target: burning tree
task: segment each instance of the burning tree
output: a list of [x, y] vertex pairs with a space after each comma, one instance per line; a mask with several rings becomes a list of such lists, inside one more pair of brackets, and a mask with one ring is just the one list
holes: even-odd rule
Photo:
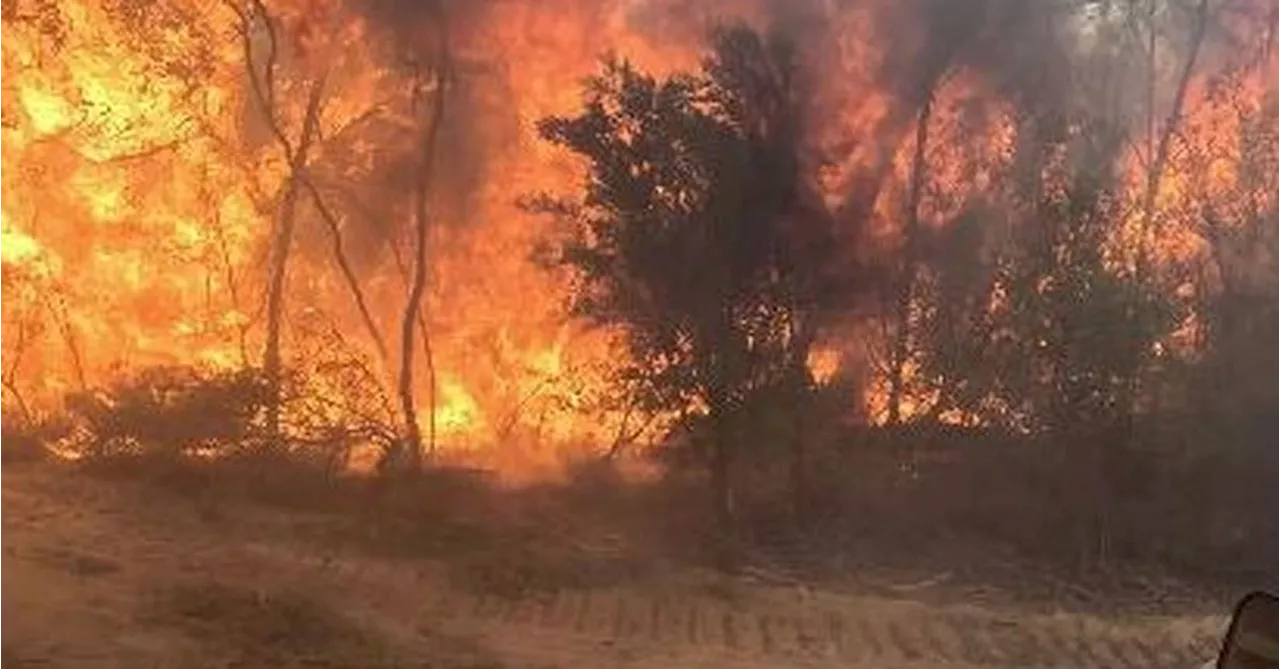
[[[344, 43], [325, 34], [342, 34], [335, 24], [346, 16], [337, 5], [309, 7], [310, 11], [273, 14], [261, 0], [252, 0], [244, 10], [229, 2], [237, 17], [255, 114], [281, 152], [287, 171], [272, 227], [266, 296], [266, 335], [262, 368], [270, 391], [266, 409], [266, 433], [269, 444], [281, 441], [282, 374], [281, 336], [287, 275], [301, 202], [308, 200], [332, 239], [332, 253], [382, 367], [383, 376], [393, 377], [400, 411], [401, 433], [388, 447], [386, 463], [417, 470], [424, 446], [419, 417], [414, 363], [420, 337], [425, 350], [431, 403], [435, 402], [435, 373], [422, 303], [428, 286], [427, 256], [429, 213], [438, 138], [443, 119], [449, 64], [446, 13], [434, 3], [427, 6], [427, 18], [413, 16], [412, 26], [425, 25], [431, 34], [419, 35], [421, 45], [398, 39], [397, 54], [408, 68], [409, 91], [372, 104], [337, 127], [324, 128], [329, 80], [344, 78], [335, 53]], [[384, 126], [397, 126], [398, 134], [413, 147], [402, 158], [412, 176], [409, 189], [411, 261], [407, 270], [392, 238], [391, 245], [406, 285], [401, 321], [398, 368], [394, 373], [385, 337], [344, 241], [353, 217], [343, 188], [336, 196], [323, 178], [336, 167], [324, 164], [324, 153], [340, 154], [350, 140], [380, 120]], [[293, 87], [305, 92], [305, 107], [300, 110], [280, 92]], [[289, 116], [299, 116], [297, 138], [290, 137]], [[351, 176], [350, 164], [336, 166]], [[434, 417], [428, 436], [434, 444]], [[282, 66], [283, 61], [292, 61], [291, 70]]]
[[1108, 256], [1119, 224], [1115, 142], [1084, 122], [1068, 130], [1069, 140], [1022, 149], [1063, 155], [1066, 166], [1050, 171], [1050, 180], [1021, 185], [1034, 190], [1017, 194], [1020, 218], [1009, 236], [984, 260], [964, 234], [979, 234], [979, 211], [969, 211], [947, 231], [949, 251], [968, 248], [970, 253], [938, 254], [933, 263], [938, 298], [928, 311], [931, 340], [923, 351], [925, 373], [940, 392], [936, 413], [957, 412], [986, 422], [1039, 432], [1076, 434], [1078, 426], [1114, 425], [1137, 410], [1136, 388], [1155, 358], [1160, 343], [1177, 324], [1173, 305], [1157, 286], [1127, 272]]
[[832, 304], [830, 221], [814, 196], [800, 157], [802, 82], [790, 43], [742, 28], [716, 30], [712, 53], [699, 73], [658, 80], [614, 59], [607, 62], [603, 73], [589, 81], [583, 111], [577, 116], [548, 118], [539, 127], [544, 138], [587, 159], [589, 175], [580, 198], [539, 198], [534, 207], [560, 216], [569, 226], [554, 259], [575, 271], [574, 313], [601, 326], [621, 328], [632, 356], [622, 372], [650, 411], [691, 411], [705, 418], [710, 434], [710, 465], [717, 513], [723, 522], [732, 516], [731, 471], [746, 410], [761, 395], [782, 386], [800, 392], [812, 383], [806, 363], [822, 313]]

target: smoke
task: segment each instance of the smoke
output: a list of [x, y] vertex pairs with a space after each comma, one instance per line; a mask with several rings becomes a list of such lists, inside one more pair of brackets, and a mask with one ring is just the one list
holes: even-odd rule
[[420, 21], [437, 21], [441, 16], [454, 15], [469, 6], [473, 6], [478, 3], [454, 2], [447, 0], [355, 0], [352, 6], [367, 17], [380, 23], [389, 28], [414, 30]]
[[[449, 101], [448, 146], [441, 148], [451, 175], [445, 189], [461, 202], [460, 216], [466, 217], [464, 193], [481, 185], [487, 156], [520, 138], [520, 123], [501, 102], [540, 82], [519, 80], [508, 58], [536, 58], [544, 44], [591, 66], [605, 51], [641, 45], [675, 44], [695, 53], [702, 51], [710, 29], [719, 24], [742, 21], [762, 31], [781, 34], [796, 45], [813, 82], [810, 124], [826, 158], [844, 173], [838, 208], [851, 229], [865, 225], [891, 176], [894, 157], [906, 141], [923, 104], [953, 73], [963, 70], [988, 81], [993, 93], [1005, 99], [1024, 100], [1044, 110], [1062, 109], [1070, 98], [1061, 35], [1063, 4], [1017, 0], [616, 0], [551, 2], [414, 0], [360, 0], [360, 8], [400, 50], [428, 50], [446, 21], [456, 70]], [[521, 41], [522, 45], [503, 44], [502, 39]]]

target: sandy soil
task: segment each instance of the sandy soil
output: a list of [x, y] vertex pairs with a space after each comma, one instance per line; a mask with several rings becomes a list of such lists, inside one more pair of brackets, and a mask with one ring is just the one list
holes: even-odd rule
[[900, 667], [1196, 667], [1212, 655], [1226, 617], [1187, 614], [1126, 616], [1017, 612], [989, 604], [927, 604], [889, 597], [857, 597], [742, 578], [733, 580], [673, 567], [661, 576], [606, 586], [551, 589], [506, 596], [474, 588], [440, 560], [381, 560], [337, 543], [305, 539], [331, 519], [166, 497], [138, 486], [101, 481], [44, 464], [5, 467], [2, 514], [3, 667], [81, 668], [338, 667], [356, 669], [415, 667], [489, 669], [588, 667], [828, 667], [893, 669]]

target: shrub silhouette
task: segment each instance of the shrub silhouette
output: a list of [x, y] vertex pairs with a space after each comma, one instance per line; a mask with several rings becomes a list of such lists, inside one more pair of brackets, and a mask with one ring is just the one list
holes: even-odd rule
[[75, 393], [66, 399], [67, 408], [78, 428], [86, 455], [101, 457], [117, 455], [190, 455], [203, 450], [223, 451], [241, 446], [255, 435], [267, 395], [264, 381], [258, 369], [243, 369], [226, 372], [209, 372], [187, 367], [162, 366], [146, 369], [134, 377], [120, 381], [104, 390]]

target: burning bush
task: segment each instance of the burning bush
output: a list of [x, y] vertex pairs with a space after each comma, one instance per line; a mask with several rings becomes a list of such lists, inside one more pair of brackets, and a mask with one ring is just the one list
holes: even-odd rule
[[119, 381], [104, 389], [79, 392], [67, 397], [66, 406], [76, 428], [76, 445], [89, 457], [106, 457], [120, 455], [187, 455], [224, 451], [244, 445], [254, 437], [266, 396], [266, 386], [256, 368], [211, 372], [189, 367], [162, 366], [147, 369], [130, 378]]
[[265, 429], [265, 411], [271, 397], [265, 376], [255, 367], [215, 370], [186, 366], [155, 366], [104, 388], [77, 392], [66, 398], [67, 418], [72, 426], [69, 442], [72, 449], [89, 458], [144, 457], [188, 458], [192, 456], [217, 457], [269, 453], [308, 461], [333, 475], [347, 469], [354, 449], [364, 446], [386, 453], [399, 442], [390, 403], [362, 361], [346, 352], [332, 351], [291, 367], [282, 379], [281, 396], [282, 433], [278, 442], [270, 441]]

